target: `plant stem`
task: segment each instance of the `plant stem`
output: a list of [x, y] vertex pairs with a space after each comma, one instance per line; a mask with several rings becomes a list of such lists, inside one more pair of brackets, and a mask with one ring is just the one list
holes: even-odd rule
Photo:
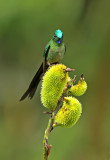
[[59, 100], [56, 110], [52, 112], [51, 116], [48, 123], [47, 127], [44, 134], [43, 145], [43, 160], [48, 160], [48, 155], [49, 157], [50, 150], [52, 146], [53, 145], [49, 145], [48, 142], [48, 138], [50, 133], [53, 129], [53, 126], [54, 118], [60, 108], [61, 108], [63, 100], [62, 102], [62, 98], [60, 98], [60, 102]]
[[45, 131], [43, 142], [43, 160], [47, 160], [50, 152], [50, 150], [52, 146], [48, 144], [48, 138], [50, 133], [53, 129], [53, 124], [55, 115], [53, 111], [51, 118], [49, 120], [47, 127]]

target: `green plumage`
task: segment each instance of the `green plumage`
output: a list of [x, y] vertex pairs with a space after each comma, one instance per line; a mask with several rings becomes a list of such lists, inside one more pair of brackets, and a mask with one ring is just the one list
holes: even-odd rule
[[[45, 58], [46, 62], [51, 64], [59, 62], [63, 59], [65, 52], [66, 48], [65, 50], [65, 46], [63, 42], [60, 43], [62, 44], [57, 44], [52, 38], [48, 44], [47, 44], [45, 48], [45, 52], [44, 56], [47, 56]], [[48, 54], [46, 54], [46, 53], [48, 49], [49, 48]]]

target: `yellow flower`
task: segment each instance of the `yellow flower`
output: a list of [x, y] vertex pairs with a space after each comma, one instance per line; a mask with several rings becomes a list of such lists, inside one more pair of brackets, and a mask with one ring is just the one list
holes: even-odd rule
[[53, 127], [59, 126], [66, 127], [73, 127], [71, 126], [75, 125], [79, 118], [82, 112], [82, 108], [81, 104], [76, 98], [72, 97], [64, 97], [64, 100], [63, 105], [56, 115], [54, 119], [54, 122]]
[[60, 98], [63, 92], [63, 90], [67, 82], [68, 76], [68, 74], [66, 70], [68, 68], [65, 65], [61, 64], [57, 64], [52, 66], [51, 66], [47, 72], [45, 74], [43, 78], [41, 93], [41, 100], [43, 104], [46, 108], [48, 108], [53, 111], [56, 108], [58, 101]]
[[78, 83], [76, 85], [72, 85], [72, 86], [69, 91], [69, 95], [74, 96], [80, 96], [84, 94], [86, 92], [87, 88], [87, 84], [85, 80], [84, 79], [83, 74], [82, 74], [80, 79]]

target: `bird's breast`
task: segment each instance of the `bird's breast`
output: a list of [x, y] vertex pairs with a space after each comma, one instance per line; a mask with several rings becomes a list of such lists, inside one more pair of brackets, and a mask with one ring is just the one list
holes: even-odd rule
[[65, 47], [63, 46], [59, 47], [56, 47], [50, 48], [47, 58], [47, 62], [51, 63], [50, 64], [58, 62], [61, 60], [62, 60], [63, 57], [65, 52]]

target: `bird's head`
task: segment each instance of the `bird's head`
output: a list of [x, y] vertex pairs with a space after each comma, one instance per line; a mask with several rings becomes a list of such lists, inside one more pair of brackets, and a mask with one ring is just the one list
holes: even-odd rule
[[54, 34], [53, 39], [57, 44], [61, 44], [61, 43], [63, 40], [63, 32], [59, 29], [57, 30], [56, 30]]

